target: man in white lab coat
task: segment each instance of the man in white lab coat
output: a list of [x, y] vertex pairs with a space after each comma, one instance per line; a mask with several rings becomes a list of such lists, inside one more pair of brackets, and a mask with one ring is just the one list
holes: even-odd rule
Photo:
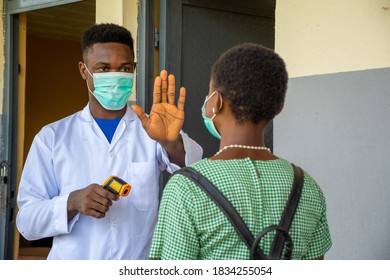
[[[89, 94], [89, 102], [83, 110], [58, 121], [45, 126], [35, 137], [26, 160], [18, 191], [18, 203], [19, 209], [16, 222], [19, 232], [28, 240], [35, 240], [53, 236], [53, 244], [47, 259], [147, 259], [153, 232], [156, 222], [159, 203], [159, 176], [161, 171], [173, 172], [183, 166], [200, 160], [202, 156], [202, 148], [182, 131], [184, 116], [185, 88], [180, 89], [177, 105], [175, 105], [175, 78], [164, 71], [155, 79], [153, 105], [148, 116], [137, 104], [131, 107], [127, 102], [132, 91], [135, 67], [132, 35], [127, 29], [114, 24], [98, 24], [83, 32], [83, 62], [79, 63], [80, 74], [85, 81]], [[128, 196], [122, 197], [103, 188], [102, 183], [111, 175], [118, 176], [132, 186]]]

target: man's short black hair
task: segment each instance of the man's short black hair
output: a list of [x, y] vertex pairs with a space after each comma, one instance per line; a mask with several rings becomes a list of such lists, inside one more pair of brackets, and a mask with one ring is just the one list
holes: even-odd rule
[[97, 43], [119, 43], [124, 44], [129, 46], [132, 51], [134, 51], [133, 46], [133, 39], [131, 34], [129, 30], [128, 30], [122, 26], [116, 24], [110, 23], [104, 23], [98, 24], [92, 26], [83, 32], [82, 39], [82, 47], [83, 55], [85, 56], [88, 50], [92, 46]]
[[248, 120], [255, 124], [263, 120], [268, 121], [272, 120], [279, 111], [284, 101], [287, 87], [288, 76], [284, 61], [273, 50], [258, 44], [250, 43], [243, 43], [232, 48], [223, 53], [215, 63], [211, 70], [211, 77], [215, 90], [219, 91], [223, 98], [230, 101], [230, 107], [238, 123]]

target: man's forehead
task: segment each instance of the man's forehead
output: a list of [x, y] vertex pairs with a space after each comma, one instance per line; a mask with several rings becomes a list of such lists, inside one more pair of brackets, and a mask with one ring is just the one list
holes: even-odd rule
[[128, 45], [120, 43], [110, 42], [111, 43], [96, 43], [92, 45], [92, 46], [88, 48], [88, 53], [95, 53], [116, 52], [127, 52], [131, 53], [134, 51]]
[[132, 62], [134, 60], [134, 56], [133, 52], [129, 46], [124, 44], [116, 43], [97, 43], [88, 48], [87, 53], [84, 54], [85, 58], [91, 60], [96, 60], [96, 59], [100, 61], [109, 63], [110, 60], [115, 59], [120, 59], [126, 61]]

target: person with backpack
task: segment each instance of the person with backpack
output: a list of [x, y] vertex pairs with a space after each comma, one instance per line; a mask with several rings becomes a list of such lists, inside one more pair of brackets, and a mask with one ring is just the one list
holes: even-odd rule
[[[201, 112], [208, 131], [220, 140], [220, 149], [214, 155], [189, 165], [196, 174], [192, 179], [177, 171], [171, 176], [164, 189], [159, 210], [158, 220], [153, 237], [151, 250], [149, 254], [149, 259], [178, 260], [201, 259], [205, 260], [254, 259], [253, 251], [258, 251], [261, 256], [268, 259], [278, 237], [282, 240], [282, 248], [275, 258], [302, 259], [323, 259], [325, 254], [331, 247], [332, 243], [326, 215], [326, 201], [321, 188], [307, 172], [299, 168], [302, 173], [299, 195], [294, 194], [295, 184], [294, 171], [297, 167], [287, 160], [273, 154], [265, 144], [264, 136], [267, 125], [283, 110], [288, 80], [288, 74], [283, 59], [272, 50], [261, 45], [250, 43], [244, 43], [233, 47], [222, 54], [212, 67], [208, 94], [205, 99]], [[217, 203], [193, 180], [209, 180], [215, 188], [210, 192], [217, 192], [226, 198], [248, 229], [250, 242], [257, 241], [255, 245], [246, 242], [235, 225]], [[291, 224], [287, 227], [279, 226], [284, 215], [286, 204], [290, 197], [297, 198], [295, 208], [291, 215]], [[289, 255], [281, 253], [289, 250]], [[276, 230], [263, 231], [268, 228]]]

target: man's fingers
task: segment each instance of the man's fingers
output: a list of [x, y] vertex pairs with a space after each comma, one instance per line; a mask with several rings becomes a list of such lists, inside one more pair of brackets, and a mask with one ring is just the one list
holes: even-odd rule
[[155, 78], [153, 94], [153, 104], [160, 103], [161, 101], [161, 76], [160, 78], [159, 76]]
[[162, 70], [160, 74], [161, 80], [161, 102], [166, 103], [167, 101], [167, 87], [168, 89], [167, 80], [167, 72], [166, 70]]
[[[176, 104], [175, 103], [175, 86], [176, 88], [175, 80], [175, 76], [171, 74], [169, 76], [167, 71], [163, 69], [160, 73], [160, 76], [157, 76], [155, 80], [154, 86], [153, 99], [153, 104], [160, 103], [167, 103], [167, 102], [172, 105]], [[181, 108], [184, 108], [185, 95], [185, 88], [184, 90], [184, 98], [178, 101], [182, 103]], [[182, 93], [179, 94], [182, 95]]]
[[168, 76], [168, 103], [174, 105], [175, 103], [175, 78], [172, 74]]
[[181, 87], [180, 90], [180, 95], [178, 100], [178, 104], [177, 106], [179, 110], [184, 111], [184, 107], [186, 96], [186, 89], [183, 87]]
[[136, 105], [132, 105], [132, 108], [140, 120], [144, 129], [147, 131], [149, 127], [150, 120], [144, 111], [140, 106]]

